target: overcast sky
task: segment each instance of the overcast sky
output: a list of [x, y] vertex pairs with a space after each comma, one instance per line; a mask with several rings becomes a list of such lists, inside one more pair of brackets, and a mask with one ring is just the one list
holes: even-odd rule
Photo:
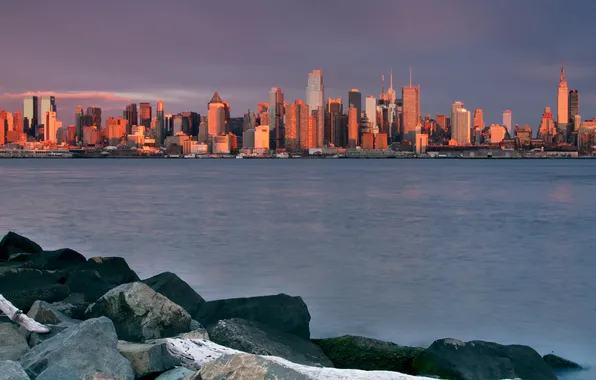
[[473, 0], [212, 0], [52, 0], [2, 0], [0, 15], [0, 107], [12, 112], [22, 109], [22, 94], [26, 92], [56, 92], [59, 118], [68, 124], [73, 123], [76, 104], [102, 106], [105, 115], [119, 115], [127, 102], [151, 101], [154, 107], [158, 99], [163, 99], [167, 114], [190, 110], [206, 114], [207, 104], [215, 90], [231, 105], [232, 116], [239, 116], [266, 99], [270, 87], [281, 87], [288, 102], [304, 98], [308, 71], [323, 69], [326, 96], [347, 98], [348, 89], [357, 88], [365, 95], [380, 95], [382, 75], [393, 69], [394, 88], [408, 83], [411, 66], [415, 84], [421, 84], [421, 112], [433, 114], [449, 112], [451, 103], [460, 99], [468, 109], [483, 108], [486, 123], [501, 122], [502, 110], [512, 109], [514, 124], [530, 124], [535, 131], [545, 105], [556, 109], [556, 95], [561, 63], [564, 58], [569, 87], [580, 91], [580, 112], [583, 118], [596, 117], [596, 49], [594, 44], [596, 1], [530, 0], [477, 1]]

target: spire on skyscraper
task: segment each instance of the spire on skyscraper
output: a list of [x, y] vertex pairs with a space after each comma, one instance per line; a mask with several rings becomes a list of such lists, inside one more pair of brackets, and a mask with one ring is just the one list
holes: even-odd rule
[[566, 81], [565, 78], [564, 59], [563, 61], [562, 59], [562, 65], [560, 78], [560, 82], [562, 82]]
[[160, 99], [157, 104], [157, 110], [158, 112], [161, 111], [163, 112], [164, 111], [163, 104], [162, 100]]

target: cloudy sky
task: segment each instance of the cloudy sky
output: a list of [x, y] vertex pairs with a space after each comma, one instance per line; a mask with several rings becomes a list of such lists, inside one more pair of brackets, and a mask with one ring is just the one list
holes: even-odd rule
[[323, 69], [327, 96], [347, 98], [348, 89], [357, 88], [365, 95], [380, 95], [382, 75], [393, 69], [394, 88], [409, 81], [409, 67], [413, 68], [414, 82], [421, 85], [422, 113], [449, 113], [451, 102], [461, 99], [468, 109], [483, 108], [486, 123], [500, 122], [503, 109], [512, 109], [514, 124], [529, 123], [535, 130], [545, 105], [556, 108], [556, 94], [561, 62], [564, 58], [569, 86], [580, 91], [582, 118], [596, 117], [596, 52], [594, 48], [596, 1], [530, 0], [479, 1], [475, 0], [174, 0], [53, 0], [3, 0], [0, 15], [0, 107], [12, 111], [22, 109], [22, 95], [27, 92], [56, 93], [59, 119], [73, 124], [76, 104], [102, 106], [106, 115], [120, 115], [125, 103], [163, 99], [167, 114], [190, 110], [205, 114], [210, 97], [216, 90], [230, 103], [233, 116], [239, 116], [266, 99], [271, 86], [281, 87], [288, 101], [304, 99], [307, 73], [314, 69]]

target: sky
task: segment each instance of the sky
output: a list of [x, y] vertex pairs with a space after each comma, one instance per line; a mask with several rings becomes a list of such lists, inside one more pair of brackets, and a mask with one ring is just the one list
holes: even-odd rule
[[545, 105], [556, 111], [556, 95], [563, 58], [569, 87], [580, 91], [580, 113], [584, 119], [596, 117], [596, 52], [594, 48], [596, 1], [530, 0], [479, 1], [475, 0], [239, 0], [214, 1], [194, 0], [52, 0], [1, 0], [0, 17], [0, 110], [21, 111], [24, 93], [56, 93], [59, 120], [67, 124], [74, 123], [75, 106], [101, 106], [105, 116], [119, 116], [127, 103], [163, 100], [166, 113], [193, 111], [206, 115], [208, 101], [216, 90], [230, 104], [232, 116], [241, 116], [265, 100], [271, 87], [281, 87], [288, 102], [304, 99], [308, 72], [315, 69], [323, 69], [325, 96], [346, 98], [350, 88], [358, 88], [364, 95], [380, 96], [383, 73], [388, 86], [390, 69], [399, 98], [401, 84], [409, 83], [409, 68], [413, 73], [413, 83], [421, 85], [421, 113], [448, 113], [453, 101], [463, 101], [467, 109], [483, 108], [485, 123], [502, 123], [502, 110], [511, 109], [514, 124], [528, 124], [536, 131]]

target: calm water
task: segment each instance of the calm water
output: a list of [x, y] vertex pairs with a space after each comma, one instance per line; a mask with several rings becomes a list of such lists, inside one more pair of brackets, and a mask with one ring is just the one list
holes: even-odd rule
[[281, 293], [304, 296], [311, 312], [313, 336], [359, 334], [406, 344], [426, 345], [438, 338], [480, 339], [531, 345], [542, 353], [554, 352], [586, 364], [596, 363], [596, 161], [341, 160], [0, 160], [0, 231], [14, 230], [31, 237], [48, 249], [68, 246], [88, 255], [123, 255], [142, 278], [164, 271], [175, 271], [207, 299]]

